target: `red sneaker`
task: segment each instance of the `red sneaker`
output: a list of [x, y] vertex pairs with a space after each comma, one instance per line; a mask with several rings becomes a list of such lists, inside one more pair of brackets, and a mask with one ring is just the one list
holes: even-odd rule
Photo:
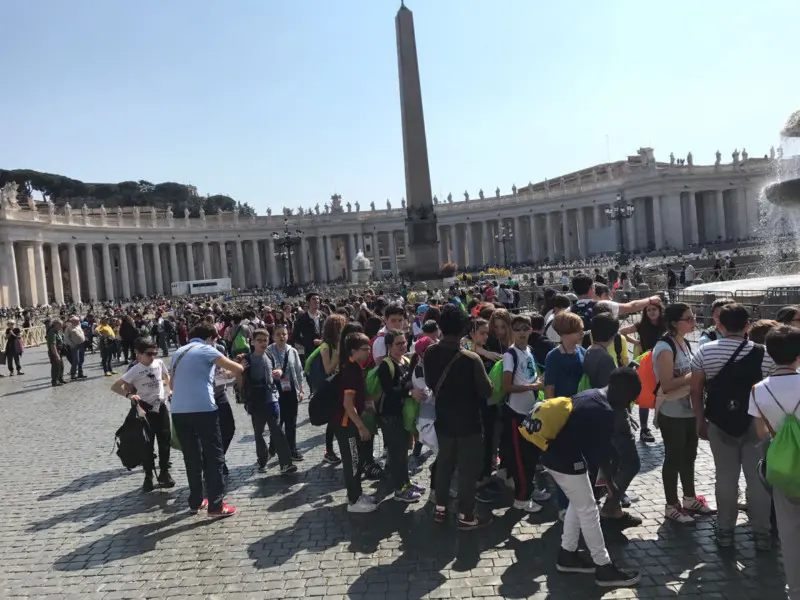
[[212, 517], [226, 517], [233, 516], [236, 512], [236, 507], [228, 505], [223, 503], [220, 509], [216, 511], [208, 510], [208, 515]]

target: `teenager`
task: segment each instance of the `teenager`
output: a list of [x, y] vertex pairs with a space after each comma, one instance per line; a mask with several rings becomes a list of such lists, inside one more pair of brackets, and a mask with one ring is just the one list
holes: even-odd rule
[[282, 375], [277, 381], [279, 396], [280, 418], [280, 426], [283, 427], [293, 462], [298, 462], [304, 460], [303, 455], [298, 451], [296, 443], [296, 435], [298, 406], [303, 400], [303, 392], [302, 383], [303, 369], [296, 349], [288, 345], [288, 329], [284, 323], [274, 324], [273, 335], [275, 342], [267, 347], [274, 364], [282, 371]]
[[170, 382], [169, 372], [163, 361], [157, 358], [158, 348], [154, 341], [144, 338], [138, 338], [133, 345], [138, 357], [137, 362], [112, 385], [111, 391], [130, 399], [132, 405], [145, 414], [152, 435], [148, 439], [148, 448], [143, 457], [143, 464], [145, 475], [142, 491], [149, 492], [155, 488], [153, 477], [155, 469], [153, 450], [156, 439], [158, 443], [159, 470], [158, 481], [160, 487], [171, 488], [175, 483], [169, 472], [171, 431], [171, 424], [167, 401]]
[[343, 465], [342, 469], [348, 500], [347, 512], [364, 513], [374, 512], [377, 508], [377, 503], [374, 498], [363, 493], [361, 485], [361, 476], [366, 462], [364, 454], [360, 451], [361, 445], [371, 439], [371, 434], [361, 419], [366, 403], [366, 388], [362, 365], [368, 361], [371, 351], [369, 340], [363, 333], [354, 332], [347, 335], [342, 345], [339, 369], [339, 398], [332, 421]]
[[515, 491], [513, 508], [536, 514], [544, 508], [539, 503], [551, 498], [547, 490], [535, 490], [532, 485], [540, 453], [537, 447], [521, 439], [519, 427], [532, 410], [542, 383], [538, 376], [533, 356], [527, 343], [531, 332], [530, 319], [526, 316], [517, 315], [511, 320], [512, 346], [503, 354], [503, 392], [508, 397], [502, 406], [503, 434], [502, 454], [504, 463], [513, 478]]

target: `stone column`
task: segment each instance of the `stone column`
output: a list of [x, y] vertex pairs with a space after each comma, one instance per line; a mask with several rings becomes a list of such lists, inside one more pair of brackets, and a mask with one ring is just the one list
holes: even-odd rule
[[[322, 283], [327, 282], [325, 249], [324, 244], [324, 237], [319, 235], [316, 238], [316, 255], [317, 253], [316, 267], [314, 271], [314, 278], [316, 283]], [[377, 250], [377, 240], [373, 239], [373, 249]], [[377, 255], [377, 251], [375, 251], [374, 255]], [[377, 263], [377, 259], [372, 262]]]
[[326, 234], [325, 239], [326, 257], [327, 255], [326, 266], [327, 280], [330, 281], [334, 279], [333, 266], [333, 252], [331, 236]]
[[489, 264], [491, 261], [491, 248], [490, 233], [488, 224], [486, 220], [483, 220], [481, 224], [482, 225], [482, 229], [481, 233], [482, 237], [482, 250], [481, 255], [483, 264]]
[[20, 291], [14, 244], [12, 241], [5, 242], [7, 266], [8, 292], [8, 300], [11, 307], [19, 307], [21, 303], [20, 300]]
[[472, 239], [472, 223], [468, 220], [465, 225], [465, 248], [464, 267], [475, 265], [474, 256], [474, 249]]
[[51, 263], [51, 268], [54, 296], [55, 302], [60, 305], [64, 303], [64, 295], [62, 275], [59, 251], [57, 243], [50, 243]]
[[513, 229], [515, 248], [515, 262], [521, 262], [524, 260], [524, 236], [522, 223], [522, 219], [519, 215], [513, 218]]
[[389, 238], [390, 266], [392, 274], [396, 276], [397, 274], [397, 260], [395, 242], [395, 231], [390, 231], [388, 235]]
[[[164, 273], [162, 268], [162, 264], [160, 250], [160, 245], [156, 242], [152, 246], [155, 294], [164, 294]], [[179, 281], [179, 279], [173, 279], [171, 270], [168, 280], [167, 292], [171, 294], [171, 283], [174, 281]], [[171, 243], [170, 247], [173, 252], [175, 251], [175, 243]], [[175, 259], [175, 264], [177, 267], [177, 256]]]
[[248, 288], [246, 275], [244, 267], [244, 260], [241, 240], [237, 238], [235, 241], [235, 249], [237, 265], [237, 284], [239, 288], [244, 289]]
[[49, 304], [49, 299], [47, 291], [45, 262], [43, 248], [43, 243], [38, 241], [33, 244], [34, 267], [36, 283], [37, 303], [41, 305]]
[[136, 268], [138, 288], [138, 294], [147, 296], [147, 290], [145, 272], [143, 244], [142, 242], [136, 242]]
[[203, 241], [202, 245], [203, 261], [203, 268], [202, 279], [209, 279], [213, 278], [213, 272], [210, 254], [210, 249], [208, 241]]
[[280, 286], [280, 277], [278, 272], [275, 253], [273, 240], [269, 239], [265, 239], [265, 248], [268, 270], [269, 279], [272, 286], [276, 287]]
[[626, 237], [627, 239], [626, 248], [629, 252], [636, 249], [636, 230], [634, 221], [634, 217], [630, 217], [632, 218], [626, 219]]
[[177, 248], [175, 242], [171, 242], [169, 245], [170, 267], [170, 282], [177, 282], [181, 280], [180, 275], [177, 254]]
[[129, 274], [128, 259], [127, 248], [126, 244], [119, 244], [120, 270], [120, 275], [122, 282], [122, 294], [125, 299], [131, 298], [131, 294]]
[[697, 211], [695, 193], [694, 191], [687, 192], [688, 196], [687, 206], [689, 213], [687, 221], [689, 225], [689, 240], [686, 240], [687, 244], [697, 244], [699, 241], [699, 233], [697, 217]]
[[454, 224], [448, 228], [449, 235], [450, 260], [454, 262], [459, 266], [463, 266], [463, 262], [461, 256], [460, 246], [459, 242], [458, 225]]
[[97, 285], [95, 265], [93, 251], [93, 247], [91, 243], [85, 244], [85, 251], [87, 276], [89, 297], [89, 301], [97, 301]]
[[540, 252], [541, 245], [538, 239], [541, 237], [541, 233], [536, 231], [536, 214], [531, 213], [529, 217], [529, 230], [531, 250], [530, 260], [537, 261], [541, 259]]
[[745, 210], [747, 217], [747, 237], [758, 235], [760, 226], [760, 221], [758, 201], [758, 193], [746, 187], [741, 187], [739, 190], [740, 201], [745, 204]]
[[110, 246], [108, 242], [102, 243], [102, 254], [103, 270], [105, 294], [105, 300], [112, 300], [115, 298], [110, 250]]
[[[300, 256], [300, 273], [298, 279], [301, 283], [307, 283], [311, 281], [310, 271], [308, 259], [309, 247], [307, 237], [301, 237], [299, 248]], [[354, 240], [354, 236], [350, 236], [350, 240]], [[348, 267], [348, 273], [349, 271], [349, 265]]]
[[547, 240], [547, 243], [545, 247], [547, 256], [551, 261], [555, 260], [557, 250], [556, 245], [556, 238], [553, 219], [553, 213], [548, 211], [545, 215], [545, 228]]
[[653, 226], [654, 230], [654, 245], [656, 250], [660, 250], [664, 244], [664, 232], [662, 228], [661, 207], [661, 197], [655, 194], [652, 198]]
[[262, 267], [260, 257], [259, 240], [253, 240], [250, 242], [252, 251], [252, 261], [254, 269], [254, 283], [257, 288], [262, 288], [264, 284], [263, 285]]
[[727, 239], [727, 236], [725, 218], [724, 199], [722, 190], [715, 190], [715, 202], [717, 222], [718, 226], [717, 230], [719, 235], [723, 241]]
[[588, 255], [586, 229], [584, 207], [579, 207], [577, 210], [577, 229], [578, 251], [578, 258], [581, 259], [586, 258]]
[[187, 276], [189, 280], [196, 280], [195, 260], [194, 262], [193, 244], [190, 242], [185, 244], [186, 252]]
[[218, 242], [218, 246], [220, 262], [220, 278], [227, 278], [229, 277], [227, 261], [226, 243], [223, 241]]
[[600, 225], [601, 213], [600, 206], [596, 201], [593, 205], [593, 229], [600, 229]]
[[572, 256], [571, 245], [569, 235], [569, 214], [567, 208], [561, 210], [562, 224], [562, 232], [564, 251], [564, 256], [565, 260], [572, 260]]
[[444, 236], [444, 226], [440, 226], [438, 229], [438, 237], [439, 241], [438, 254], [439, 265], [440, 267], [446, 263], [447, 261], [446, 244]]
[[356, 246], [355, 242], [354, 235], [348, 233], [346, 234], [348, 247], [348, 257], [346, 261], [346, 271], [348, 274], [348, 278], [352, 279], [351, 278], [352, 261], [355, 259], [356, 253]]

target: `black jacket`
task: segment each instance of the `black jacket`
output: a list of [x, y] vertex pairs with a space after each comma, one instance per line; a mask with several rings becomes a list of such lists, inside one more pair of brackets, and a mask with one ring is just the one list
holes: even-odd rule
[[324, 315], [318, 311], [318, 328], [315, 328], [314, 321], [309, 312], [304, 312], [297, 317], [294, 324], [293, 333], [293, 341], [302, 345], [304, 349], [306, 358], [315, 350], [314, 340], [322, 338], [322, 328], [324, 321]]

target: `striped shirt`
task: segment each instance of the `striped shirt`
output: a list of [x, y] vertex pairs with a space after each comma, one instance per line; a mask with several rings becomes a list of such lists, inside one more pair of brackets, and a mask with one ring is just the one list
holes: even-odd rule
[[[704, 371], [707, 379], [713, 379], [721, 370], [733, 355], [742, 343], [742, 338], [722, 338], [702, 345], [692, 357], [691, 366], [692, 371]], [[762, 377], [768, 377], [775, 371], [776, 365], [770, 356], [765, 352], [762, 362]], [[752, 341], [748, 341], [736, 359], [737, 362], [747, 356], [753, 349], [755, 345]]]

